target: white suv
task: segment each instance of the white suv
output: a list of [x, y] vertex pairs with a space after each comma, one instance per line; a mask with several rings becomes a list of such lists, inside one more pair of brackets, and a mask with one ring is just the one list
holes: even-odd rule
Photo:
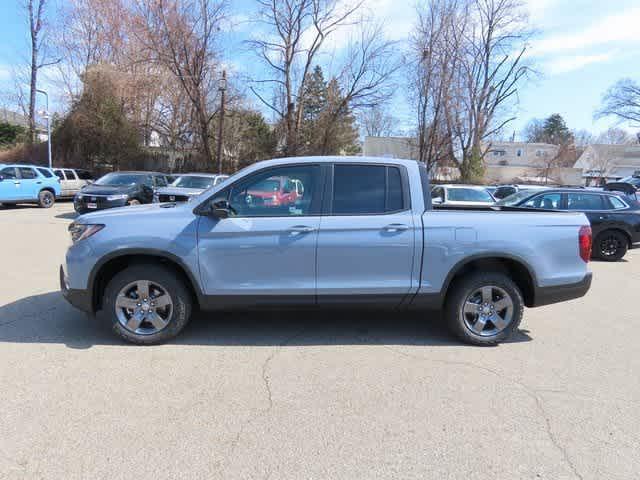
[[86, 185], [93, 183], [94, 179], [91, 173], [87, 170], [79, 169], [58, 168], [53, 170], [55, 174], [60, 180], [61, 190], [62, 192], [60, 196], [64, 198], [73, 197]]

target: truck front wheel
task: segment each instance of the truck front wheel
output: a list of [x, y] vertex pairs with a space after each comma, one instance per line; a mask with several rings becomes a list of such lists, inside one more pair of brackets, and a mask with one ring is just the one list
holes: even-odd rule
[[162, 343], [178, 335], [189, 321], [192, 308], [192, 299], [189, 291], [174, 272], [160, 265], [148, 264], [141, 264], [129, 267], [115, 275], [106, 288], [104, 303], [104, 310], [112, 323], [115, 333], [129, 342], [139, 344], [157, 344]]
[[465, 342], [477, 345], [494, 345], [506, 340], [519, 325], [523, 315], [523, 298], [518, 286], [507, 275], [497, 272], [477, 272], [464, 277], [455, 283], [447, 298], [445, 309], [447, 322], [453, 333]]

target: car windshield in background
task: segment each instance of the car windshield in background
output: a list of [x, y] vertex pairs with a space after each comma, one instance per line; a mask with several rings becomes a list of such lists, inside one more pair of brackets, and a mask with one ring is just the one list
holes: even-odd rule
[[522, 190], [509, 196], [501, 200], [496, 203], [497, 206], [513, 206], [517, 205], [522, 201], [532, 195], [532, 191]]
[[140, 182], [144, 179], [144, 175], [129, 174], [109, 173], [96, 181], [94, 185], [111, 186], [121, 186], [132, 185]]
[[448, 190], [448, 200], [451, 201], [479, 202], [488, 202], [492, 203], [495, 201], [487, 191], [482, 189], [460, 188], [452, 188]]
[[171, 185], [175, 187], [183, 188], [200, 189], [204, 190], [212, 186], [214, 183], [215, 177], [193, 176], [181, 176], [176, 179]]

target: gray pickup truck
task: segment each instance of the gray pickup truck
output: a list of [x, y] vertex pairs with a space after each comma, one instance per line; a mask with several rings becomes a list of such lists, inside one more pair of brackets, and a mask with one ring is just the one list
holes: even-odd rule
[[461, 210], [432, 210], [428, 174], [423, 165], [415, 161], [359, 157], [313, 157], [270, 160], [249, 166], [185, 204], [168, 203], [113, 209], [79, 216], [69, 227], [73, 242], [59, 271], [62, 294], [75, 306], [92, 314], [102, 310], [119, 336], [134, 343], [149, 344], [163, 342], [177, 335], [186, 325], [193, 310], [272, 307], [321, 308], [344, 306], [426, 310], [444, 309], [446, 320], [455, 334], [464, 341], [481, 345], [495, 344], [506, 339], [520, 324], [524, 306], [533, 307], [581, 297], [588, 291], [592, 279], [587, 267], [591, 246], [591, 232], [587, 218], [579, 213]]

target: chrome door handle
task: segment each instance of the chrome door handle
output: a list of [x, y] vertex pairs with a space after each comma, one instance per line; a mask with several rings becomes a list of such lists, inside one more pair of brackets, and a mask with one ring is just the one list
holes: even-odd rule
[[409, 229], [409, 226], [404, 224], [392, 224], [385, 226], [383, 229], [387, 232], [393, 233], [396, 232], [405, 231]]
[[42, 181], [37, 181], [36, 184], [42, 184]]
[[290, 234], [301, 234], [314, 232], [316, 229], [313, 227], [301, 225], [297, 226], [294, 226], [289, 229]]
[[22, 182], [16, 181], [14, 181], [14, 185], [20, 185], [21, 183]]

